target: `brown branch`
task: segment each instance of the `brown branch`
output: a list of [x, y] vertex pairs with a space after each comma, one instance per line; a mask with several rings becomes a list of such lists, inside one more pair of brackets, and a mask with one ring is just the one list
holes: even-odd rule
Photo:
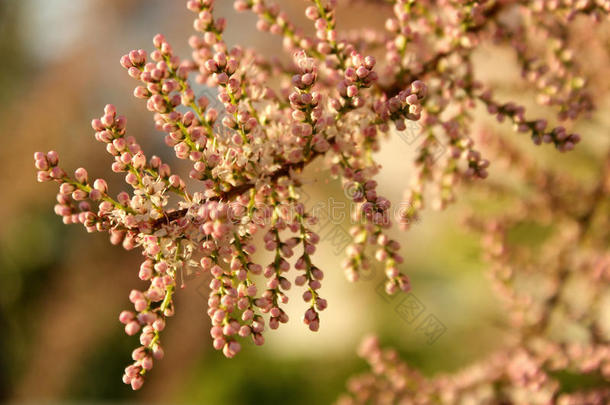
[[[385, 88], [380, 86], [380, 90], [386, 94], [388, 98], [394, 97], [407, 86], [414, 81], [428, 73], [436, 70], [441, 60], [449, 56], [460, 49], [460, 46], [447, 51], [438, 53], [433, 57], [423, 63], [422, 68], [419, 75], [413, 74], [409, 74], [400, 80]], [[482, 31], [486, 26], [487, 22], [502, 11], [505, 4], [499, 1], [483, 13], [486, 19], [482, 24], [470, 27], [466, 29], [466, 32], [475, 33]]]
[[[308, 158], [299, 162], [286, 164], [269, 175], [269, 180], [274, 183], [282, 177], [290, 176], [290, 172], [299, 172], [308, 164], [312, 162], [316, 158], [326, 153], [314, 151]], [[208, 199], [208, 201], [229, 201], [247, 192], [256, 185], [253, 181], [235, 186], [227, 191], [221, 193], [217, 196]], [[165, 216], [154, 221], [152, 224], [153, 231], [158, 229], [164, 224], [168, 224], [185, 216], [188, 210], [189, 209], [181, 209], [167, 212]], [[332, 137], [327, 140], [331, 146], [334, 144], [335, 138]]]

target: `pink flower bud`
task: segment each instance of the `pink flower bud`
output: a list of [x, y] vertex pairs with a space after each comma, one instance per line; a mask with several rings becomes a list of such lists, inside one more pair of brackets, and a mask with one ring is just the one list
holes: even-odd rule
[[87, 183], [88, 174], [85, 168], [77, 168], [74, 174], [76, 179], [79, 183], [83, 184]]
[[46, 154], [46, 158], [48, 162], [48, 164], [52, 167], [57, 166], [59, 159], [58, 153], [55, 151], [50, 151]]
[[306, 283], [307, 279], [306, 276], [302, 275], [300, 275], [295, 278], [295, 284], [298, 286], [302, 286]]
[[143, 386], [144, 380], [142, 376], [138, 375], [134, 377], [133, 377], [130, 384], [133, 390], [138, 390]]
[[145, 358], [146, 356], [146, 349], [143, 347], [138, 347], [132, 351], [132, 359], [135, 361], [139, 361]]
[[140, 326], [138, 322], [136, 321], [132, 321], [128, 323], [127, 323], [125, 327], [125, 331], [127, 335], [132, 336], [136, 334], [140, 329]]
[[139, 151], [132, 157], [131, 162], [134, 168], [139, 170], [139, 169], [143, 168], [146, 164], [146, 158], [144, 154], [140, 151]]
[[225, 342], [224, 338], [218, 338], [213, 340], [213, 346], [216, 350], [220, 350], [224, 348], [226, 342]]
[[145, 52], [141, 50], [137, 51], [138, 50], [133, 50], [129, 52], [128, 56], [130, 60], [133, 65], [140, 65], [144, 63], [145, 61]]
[[163, 348], [160, 345], [156, 344], [152, 347], [153, 358], [157, 360], [161, 360], [164, 356], [164, 352]]
[[120, 59], [120, 65], [127, 69], [133, 66], [133, 65], [129, 57], [129, 55], [123, 55]]
[[93, 184], [93, 188], [104, 194], [107, 193], [108, 187], [106, 181], [103, 179], [96, 179]]
[[37, 172], [37, 181], [40, 182], [44, 182], [51, 181], [52, 179], [51, 175], [48, 172], [44, 171], [41, 171]]
[[120, 323], [127, 324], [135, 318], [134, 313], [130, 311], [122, 311], [119, 316]]
[[152, 327], [157, 331], [162, 331], [165, 327], [165, 321], [162, 319], [158, 319], [154, 321]]
[[312, 320], [308, 325], [310, 330], [314, 332], [318, 331], [319, 329], [319, 320], [315, 319], [317, 320]]
[[306, 302], [308, 302], [312, 300], [313, 296], [311, 291], [308, 290], [303, 293], [303, 300]]

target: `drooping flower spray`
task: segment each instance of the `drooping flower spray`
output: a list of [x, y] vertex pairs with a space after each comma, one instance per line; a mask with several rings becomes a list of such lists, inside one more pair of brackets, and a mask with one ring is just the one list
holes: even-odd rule
[[[501, 0], [473, 1], [396, 0], [381, 8], [389, 17], [383, 29], [344, 33], [338, 30], [336, 0], [313, 0], [304, 12], [314, 25], [315, 37], [307, 37], [276, 4], [262, 0], [238, 0], [233, 3], [237, 11], [250, 11], [258, 15], [257, 29], [281, 36], [290, 64], [268, 59], [255, 50], [238, 46], [228, 47], [223, 38], [227, 20], [214, 14], [214, 0], [189, 0], [186, 7], [196, 14], [193, 26], [196, 32], [188, 41], [193, 54], [181, 59], [162, 35], [153, 37], [154, 51], [132, 50], [119, 61], [137, 83], [133, 96], [142, 100], [177, 158], [191, 161], [190, 172], [177, 174], [157, 156], [145, 153], [127, 128], [126, 120], [111, 104], [91, 123], [97, 141], [103, 143], [112, 160], [112, 171], [124, 174], [127, 190], [111, 193], [104, 179], [89, 179], [86, 169], [78, 168], [71, 177], [60, 165], [56, 151], [34, 154], [39, 181], [56, 181], [60, 186], [55, 211], [67, 223], [82, 223], [89, 232], [109, 232], [111, 243], [142, 251], [143, 259], [137, 275], [151, 284], [145, 291], [132, 290], [128, 296], [134, 307], [119, 314], [127, 334], [140, 336], [140, 346], [133, 351], [133, 363], [126, 368], [123, 381], [138, 390], [155, 361], [163, 357], [162, 333], [175, 309], [173, 300], [180, 273], [208, 274], [211, 279], [208, 306], [214, 347], [230, 358], [239, 352], [244, 338], [263, 345], [265, 328], [274, 329], [289, 320], [283, 308], [293, 287], [304, 300], [303, 321], [312, 332], [319, 329], [327, 303], [321, 293], [324, 271], [315, 264], [315, 250], [320, 238], [312, 229], [316, 219], [302, 205], [299, 172], [314, 160], [324, 161], [332, 175], [340, 178], [357, 208], [344, 268], [348, 279], [354, 281], [376, 260], [385, 267], [387, 293], [410, 289], [409, 279], [397, 269], [402, 262], [399, 243], [386, 234], [393, 221], [407, 228], [428, 201], [427, 187], [437, 190], [431, 205], [441, 209], [454, 199], [454, 187], [461, 180], [486, 178], [488, 163], [468, 134], [474, 118], [470, 109], [476, 103], [483, 103], [499, 121], [510, 120], [518, 132], [530, 135], [534, 143], [552, 144], [560, 151], [572, 150], [581, 138], [561, 126], [551, 128], [545, 120], [528, 118], [522, 106], [497, 100], [490, 89], [474, 77], [471, 57], [479, 42], [492, 41], [521, 44], [517, 49], [526, 80], [539, 86], [542, 103], [558, 108], [558, 119], [569, 120], [594, 108], [576, 62], [557, 49], [544, 59], [531, 59], [526, 27], [536, 25], [553, 39], [559, 36], [548, 23], [582, 14], [604, 19], [610, 7], [609, 1], [583, 1], [529, 2]], [[383, 139], [409, 127], [417, 120], [425, 141], [415, 161], [416, 174], [405, 195], [409, 208], [396, 219], [390, 213], [390, 201], [377, 193], [375, 177], [380, 166], [373, 158]], [[275, 256], [270, 263], [255, 263], [253, 237], [261, 232], [265, 248]], [[221, 108], [195, 90], [193, 82], [216, 89]], [[439, 138], [450, 147], [450, 154], [437, 160], [432, 149]], [[289, 259], [296, 254], [297, 278], [288, 280]], [[502, 15], [518, 12], [517, 24], [505, 24]], [[186, 188], [186, 175], [198, 185]]]

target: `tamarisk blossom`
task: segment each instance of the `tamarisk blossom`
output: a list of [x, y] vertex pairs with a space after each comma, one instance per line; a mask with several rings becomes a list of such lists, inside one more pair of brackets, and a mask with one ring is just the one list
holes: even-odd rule
[[[406, 196], [409, 208], [398, 221], [406, 228], [424, 205], [424, 185], [430, 183], [441, 188], [436, 206], [443, 207], [453, 199], [453, 188], [459, 179], [486, 178], [489, 161], [483, 158], [467, 135], [472, 117], [469, 110], [477, 100], [486, 104], [490, 113], [513, 122], [519, 132], [530, 133], [535, 143], [552, 143], [561, 151], [571, 150], [580, 138], [559, 126], [548, 131], [544, 122], [527, 118], [522, 107], [493, 100], [490, 90], [474, 78], [470, 56], [476, 44], [485, 39], [511, 39], [517, 35], [502, 27], [497, 17], [514, 6], [533, 18], [573, 18], [573, 13], [599, 16], [608, 11], [607, 1], [584, 7], [565, 2], [549, 11], [538, 3], [530, 7], [515, 1], [440, 2], [401, 0], [390, 2], [386, 27], [375, 34], [340, 33], [336, 19], [336, 0], [313, 0], [304, 13], [313, 22], [315, 37], [307, 37], [277, 5], [263, 0], [238, 0], [233, 3], [237, 11], [251, 11], [258, 16], [257, 28], [280, 36], [293, 62], [285, 65], [239, 45], [229, 47], [223, 39], [227, 20], [214, 14], [214, 0], [189, 0], [186, 7], [197, 15], [192, 26], [196, 33], [187, 40], [193, 52], [188, 59], [179, 57], [161, 33], [153, 38], [154, 51], [134, 50], [123, 56], [119, 62], [137, 82], [133, 96], [142, 100], [177, 158], [190, 161], [188, 176], [197, 186], [187, 189], [185, 179], [155, 155], [148, 156], [126, 129], [126, 119], [108, 104], [102, 116], [91, 121], [96, 138], [113, 158], [112, 171], [124, 174], [128, 189], [112, 195], [103, 179], [90, 180], [84, 168], [70, 176], [60, 166], [57, 152], [34, 154], [39, 181], [54, 181], [61, 184], [55, 211], [67, 223], [82, 223], [89, 232], [108, 231], [112, 243], [141, 250], [143, 257], [138, 276], [151, 284], [145, 291], [133, 290], [128, 296], [134, 307], [119, 314], [127, 334], [140, 336], [140, 346], [133, 351], [133, 363], [126, 368], [123, 380], [137, 390], [155, 361], [163, 356], [161, 334], [175, 310], [173, 298], [181, 274], [205, 274], [211, 279], [208, 306], [214, 348], [233, 358], [246, 338], [263, 345], [266, 326], [273, 330], [289, 320], [283, 308], [294, 283], [306, 304], [302, 320], [312, 332], [318, 330], [327, 301], [321, 295], [324, 273], [312, 259], [320, 238], [312, 229], [316, 219], [306, 212], [300, 197], [299, 172], [314, 160], [324, 160], [333, 176], [339, 177], [357, 208], [344, 267], [348, 280], [357, 280], [373, 259], [385, 265], [387, 293], [410, 289], [409, 277], [400, 273], [400, 244], [386, 234], [392, 222], [389, 200], [378, 194], [374, 178], [380, 168], [373, 155], [384, 136], [394, 136], [419, 119], [426, 140], [417, 157], [415, 183]], [[573, 118], [593, 106], [585, 100], [585, 80], [577, 80], [581, 101], [572, 106], [569, 90], [544, 102], [561, 108], [560, 118]], [[266, 249], [276, 254], [271, 263], [254, 263], [253, 237], [260, 231]], [[451, 146], [450, 156], [435, 162], [431, 149], [437, 134], [445, 137]], [[217, 89], [221, 107], [215, 108], [207, 97], [197, 95], [191, 81]], [[287, 276], [293, 254], [298, 275], [292, 282]], [[562, 84], [578, 75], [564, 72], [555, 77]]]
[[[454, 403], [607, 404], [610, 400], [610, 331], [607, 326], [608, 297], [610, 281], [610, 251], [608, 243], [608, 210], [610, 206], [610, 153], [606, 154], [592, 185], [584, 185], [565, 172], [546, 169], [510, 144], [484, 131], [479, 142], [490, 150], [496, 161], [520, 168], [512, 173], [534, 191], [527, 196], [510, 185], [482, 183], [478, 185], [491, 199], [507, 198], [511, 207], [488, 217], [469, 215], [465, 221], [466, 226], [481, 237], [483, 254], [488, 262], [493, 290], [504, 304], [509, 323], [506, 333], [509, 343], [457, 372], [427, 378], [400, 360], [398, 353], [392, 349], [381, 349], [376, 337], [366, 337], [358, 352], [370, 365], [371, 371], [348, 380], [347, 388], [350, 394], [340, 397], [338, 404], [393, 403], [423, 404], [436, 403]], [[549, 230], [549, 236], [540, 242], [523, 243], [510, 235], [517, 227], [534, 224]], [[562, 374], [592, 383], [569, 387]]]
[[[365, 93], [377, 79], [375, 58], [359, 54], [355, 49], [341, 50], [342, 60], [333, 77], [302, 49], [294, 52], [294, 65], [284, 72], [291, 81], [282, 97], [266, 83], [272, 73], [271, 64], [254, 51], [237, 46], [229, 49], [223, 41], [224, 19], [213, 17], [213, 2], [189, 1], [188, 8], [198, 14], [193, 27], [201, 34], [188, 40], [193, 49], [192, 60], [181, 60], [161, 34], [153, 38], [154, 51], [133, 50], [121, 58], [120, 63], [138, 83], [133, 95], [146, 101], [146, 108], [153, 113], [155, 127], [165, 133], [165, 143], [173, 149], [177, 158], [191, 161], [190, 179], [201, 181], [196, 191], [186, 190], [185, 181], [157, 156], [148, 157], [133, 137], [127, 134], [125, 117], [118, 115], [114, 106], [107, 105], [102, 116], [91, 121], [96, 138], [113, 158], [112, 171], [123, 174], [131, 190], [112, 196], [104, 179], [90, 181], [85, 169], [79, 168], [71, 177], [60, 167], [57, 152], [35, 153], [38, 180], [60, 182], [56, 212], [67, 223], [82, 223], [88, 231], [109, 231], [111, 242], [127, 249], [139, 248], [144, 258], [137, 275], [151, 285], [144, 291], [134, 290], [128, 295], [134, 309], [123, 311], [119, 317], [128, 335], [140, 335], [140, 346], [132, 352], [133, 363], [125, 369], [124, 382], [137, 389], [142, 386], [144, 376], [164, 354], [160, 335], [175, 310], [173, 298], [179, 278], [182, 273], [206, 273], [211, 277], [208, 305], [214, 347], [230, 358], [240, 352], [242, 339], [252, 339], [256, 345], [263, 344], [266, 326], [274, 330], [289, 319], [284, 309], [293, 281], [307, 306], [302, 319], [312, 332], [320, 329], [320, 314], [329, 304], [320, 294], [324, 273], [312, 260], [319, 237], [311, 228], [314, 220], [299, 200], [299, 171], [314, 158], [327, 153], [336, 157], [335, 170], [371, 189], [376, 182], [364, 178], [375, 174], [359, 159], [359, 127], [366, 124], [368, 137], [375, 137], [376, 128], [392, 119], [417, 119], [408, 109], [419, 104], [425, 87], [419, 82], [396, 99], [399, 107], [391, 115], [374, 111], [372, 101], [365, 101]], [[213, 108], [208, 98], [196, 96], [188, 80], [191, 73], [198, 82], [217, 88], [224, 111]], [[253, 262], [253, 237], [258, 231], [264, 232], [265, 249], [275, 252], [275, 259], [266, 266]], [[389, 202], [369, 191], [366, 200], [354, 198], [374, 211], [387, 210]], [[295, 267], [299, 274], [292, 282], [287, 278], [290, 257], [299, 254]], [[405, 276], [392, 273], [388, 283], [408, 287]], [[369, 213], [366, 220], [375, 226], [378, 217]], [[177, 201], [179, 209], [169, 210], [170, 201]], [[319, 83], [320, 77], [334, 83]], [[264, 275], [264, 284], [255, 278]]]
[[[396, 131], [406, 130], [405, 119], [422, 117], [417, 136], [423, 138], [415, 163], [417, 172], [403, 197], [408, 208], [403, 210], [399, 223], [405, 230], [418, 219], [430, 189], [434, 194], [431, 207], [442, 210], [455, 199], [454, 191], [458, 182], [487, 177], [489, 163], [476, 148], [468, 134], [473, 118], [472, 109], [478, 102], [485, 105], [489, 113], [497, 117], [499, 122], [510, 121], [518, 133], [528, 133], [535, 144], [551, 143], [560, 151], [570, 151], [580, 140], [580, 135], [569, 132], [564, 126], [549, 127], [547, 120], [527, 118], [524, 107], [512, 101], [506, 103], [495, 100], [491, 89], [475, 77], [471, 55], [484, 40], [509, 44], [514, 47], [523, 69], [523, 77], [538, 88], [537, 102], [558, 108], [558, 119], [572, 120], [591, 111], [594, 106], [584, 77], [566, 36], [566, 25], [576, 17], [583, 15], [599, 21], [608, 15], [610, 4], [605, 0], [537, 2], [503, 1], [494, 0], [468, 2], [395, 0], [384, 6], [381, 1], [375, 4], [389, 15], [384, 30], [362, 30], [342, 37], [336, 26], [336, 1], [320, 0], [306, 8], [306, 16], [314, 22], [315, 38], [305, 38], [277, 4], [266, 0], [242, 0], [234, 2], [237, 11], [251, 10], [259, 17], [257, 28], [284, 37], [284, 46], [289, 50], [301, 47], [323, 62], [330, 75], [340, 78], [344, 50], [354, 48], [383, 56], [387, 64], [378, 70], [379, 78], [369, 91], [385, 101], [377, 110], [390, 107], [392, 113], [399, 107], [391, 99], [403, 91], [416, 79], [427, 83], [426, 97], [411, 109], [411, 118], [403, 114], [393, 118]], [[541, 52], [532, 31], [553, 47]], [[435, 153], [441, 145], [448, 145], [449, 153], [439, 157]], [[374, 141], [367, 140], [374, 152], [378, 146]], [[374, 131], [386, 132], [383, 124]]]

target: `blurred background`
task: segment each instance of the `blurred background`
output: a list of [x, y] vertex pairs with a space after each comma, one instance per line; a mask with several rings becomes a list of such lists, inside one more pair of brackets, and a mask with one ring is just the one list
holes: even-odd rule
[[[152, 49], [151, 37], [162, 32], [181, 57], [190, 55], [186, 40], [192, 32], [192, 16], [181, 1], [141, 0], [0, 0], [0, 159], [4, 168], [0, 171], [0, 210], [4, 213], [0, 228], [0, 401], [19, 403], [164, 403], [191, 404], [330, 403], [343, 391], [347, 377], [367, 368], [355, 353], [358, 342], [369, 332], [378, 333], [384, 343], [396, 347], [407, 362], [428, 374], [451, 372], [502, 345], [505, 319], [487, 284], [477, 238], [462, 230], [458, 214], [470, 204], [481, 204], [475, 196], [467, 196], [443, 213], [430, 212], [406, 234], [393, 233], [403, 243], [404, 271], [411, 276], [415, 293], [388, 300], [377, 292], [383, 278], [380, 268], [358, 284], [347, 284], [340, 266], [343, 255], [334, 243], [321, 242], [316, 259], [326, 276], [321, 293], [329, 302], [318, 333], [311, 333], [299, 320], [304, 306], [295, 291], [288, 309], [292, 322], [269, 334], [263, 347], [248, 345], [231, 361], [212, 349], [206, 308], [208, 280], [192, 279], [177, 296], [176, 312], [163, 336], [166, 357], [156, 364], [142, 391], [134, 392], [120, 380], [137, 341], [125, 335], [117, 314], [129, 306], [128, 291], [143, 286], [137, 277], [140, 255], [109, 244], [105, 234], [88, 234], [79, 226], [64, 226], [53, 211], [56, 186], [36, 183], [32, 155], [36, 151], [58, 150], [64, 168], [70, 171], [84, 164], [91, 176], [108, 178], [111, 190], [121, 189], [122, 177], [111, 174], [109, 157], [94, 139], [89, 120], [100, 115], [105, 104], [112, 103], [128, 118], [128, 131], [137, 137], [145, 150], [173, 163], [173, 154], [165, 145], [142, 101], [132, 98], [134, 82], [118, 64], [120, 56], [134, 48]], [[599, 113], [579, 128], [586, 140], [577, 153], [560, 162], [585, 177], [595, 172], [594, 158], [608, 146], [608, 99], [599, 100]], [[399, 201], [411, 169], [403, 164], [417, 147], [395, 138], [387, 142], [378, 158], [385, 165], [379, 178], [380, 192], [394, 202]], [[255, 32], [252, 14], [234, 14], [229, 1], [219, 3], [218, 12], [228, 18], [227, 42], [256, 47], [268, 55], [280, 54], [280, 39]], [[481, 73], [505, 93], [524, 90], [506, 87], [519, 73], [510, 52], [490, 48], [481, 50]], [[304, 175], [309, 201], [346, 200], [338, 182], [326, 182], [327, 174], [312, 166]], [[340, 28], [381, 25], [386, 17], [374, 8], [357, 3], [340, 9]], [[285, 1], [285, 9], [303, 27], [303, 1]], [[415, 321], [399, 310], [405, 302], [417, 304], [421, 314]], [[418, 325], [425, 319], [434, 319], [438, 328], [432, 340]], [[536, 150], [542, 161], [552, 162], [557, 152]], [[607, 94], [607, 81], [601, 80], [597, 92]]]

